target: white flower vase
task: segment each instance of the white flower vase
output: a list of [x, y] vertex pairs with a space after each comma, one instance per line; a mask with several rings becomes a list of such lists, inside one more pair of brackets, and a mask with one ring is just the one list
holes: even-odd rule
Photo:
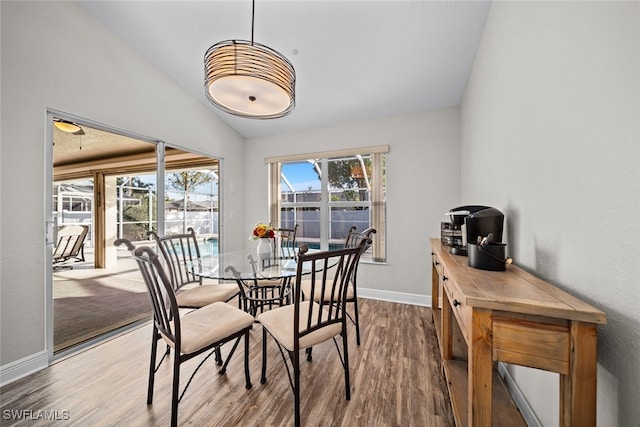
[[268, 266], [272, 257], [272, 250], [271, 239], [267, 238], [260, 238], [258, 243], [257, 250], [257, 256], [260, 268], [265, 268], [263, 267]]

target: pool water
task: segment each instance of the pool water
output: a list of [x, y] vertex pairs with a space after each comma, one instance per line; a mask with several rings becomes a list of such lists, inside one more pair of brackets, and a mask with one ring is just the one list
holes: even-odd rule
[[218, 254], [218, 238], [207, 238], [204, 242], [199, 244], [199, 248], [201, 256], [208, 256]]
[[[320, 243], [318, 242], [308, 242], [310, 243], [304, 242], [296, 242], [296, 247], [298, 247], [302, 244], [306, 244], [309, 249], [319, 250], [320, 248]], [[329, 246], [329, 250], [343, 249], [344, 245], [345, 244], [334, 244], [330, 243]]]
[[[219, 243], [217, 238], [208, 238], [201, 243], [199, 243], [199, 248], [201, 256], [206, 256], [215, 255], [219, 253]], [[306, 243], [309, 248], [310, 249], [320, 250], [320, 242], [310, 242]], [[345, 245], [341, 244], [329, 244], [329, 250], [341, 249]], [[297, 248], [300, 245], [296, 244]]]

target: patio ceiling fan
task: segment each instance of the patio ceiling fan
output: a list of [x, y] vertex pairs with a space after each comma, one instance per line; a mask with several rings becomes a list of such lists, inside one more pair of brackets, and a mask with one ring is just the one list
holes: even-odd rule
[[65, 133], [69, 133], [75, 135], [84, 135], [85, 133], [81, 126], [75, 123], [68, 121], [56, 118], [54, 118], [54, 126]]

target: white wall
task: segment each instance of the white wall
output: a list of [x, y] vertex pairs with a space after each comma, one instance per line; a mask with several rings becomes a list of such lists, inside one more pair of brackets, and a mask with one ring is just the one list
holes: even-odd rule
[[[640, 223], [636, 218], [640, 209], [640, 2], [493, 2], [461, 110], [462, 174], [462, 202], [493, 205], [505, 212], [509, 250], [516, 263], [603, 310], [608, 314], [608, 324], [599, 327], [598, 354], [598, 426], [637, 426], [640, 416]], [[544, 426], [558, 425], [558, 375], [523, 368], [511, 368], [511, 372]]]
[[444, 212], [457, 205], [459, 198], [459, 111], [457, 107], [435, 111], [350, 124], [299, 133], [252, 139], [247, 140], [245, 151], [246, 211], [244, 217], [245, 227], [248, 231], [257, 220], [268, 220], [268, 176], [265, 157], [389, 144], [391, 150], [387, 155], [387, 265], [364, 264], [360, 266], [358, 284], [363, 288], [419, 295], [425, 304], [431, 293], [431, 277], [429, 237], [440, 236], [439, 223], [445, 219]]
[[[51, 108], [211, 155], [224, 157], [225, 178], [234, 182], [239, 192], [226, 194], [226, 203], [242, 209], [243, 163], [243, 139], [226, 125], [207, 107], [186, 93], [167, 77], [111, 33], [79, 4], [70, 2], [4, 2], [0, 3], [2, 47], [1, 68], [2, 96], [0, 163], [0, 288], [1, 336], [0, 367], [43, 352], [45, 348], [45, 277], [49, 274], [45, 260], [45, 171], [52, 166], [44, 163], [47, 144], [45, 140], [46, 109]], [[239, 222], [227, 221], [226, 234], [232, 240], [243, 231]]]

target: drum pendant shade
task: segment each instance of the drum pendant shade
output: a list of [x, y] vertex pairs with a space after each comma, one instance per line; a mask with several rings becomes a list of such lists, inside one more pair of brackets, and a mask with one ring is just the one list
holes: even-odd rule
[[226, 40], [211, 46], [205, 54], [205, 90], [207, 98], [217, 107], [228, 113], [246, 118], [267, 119], [282, 117], [290, 113], [295, 105], [295, 71], [291, 63], [280, 53], [262, 44], [244, 40]]

